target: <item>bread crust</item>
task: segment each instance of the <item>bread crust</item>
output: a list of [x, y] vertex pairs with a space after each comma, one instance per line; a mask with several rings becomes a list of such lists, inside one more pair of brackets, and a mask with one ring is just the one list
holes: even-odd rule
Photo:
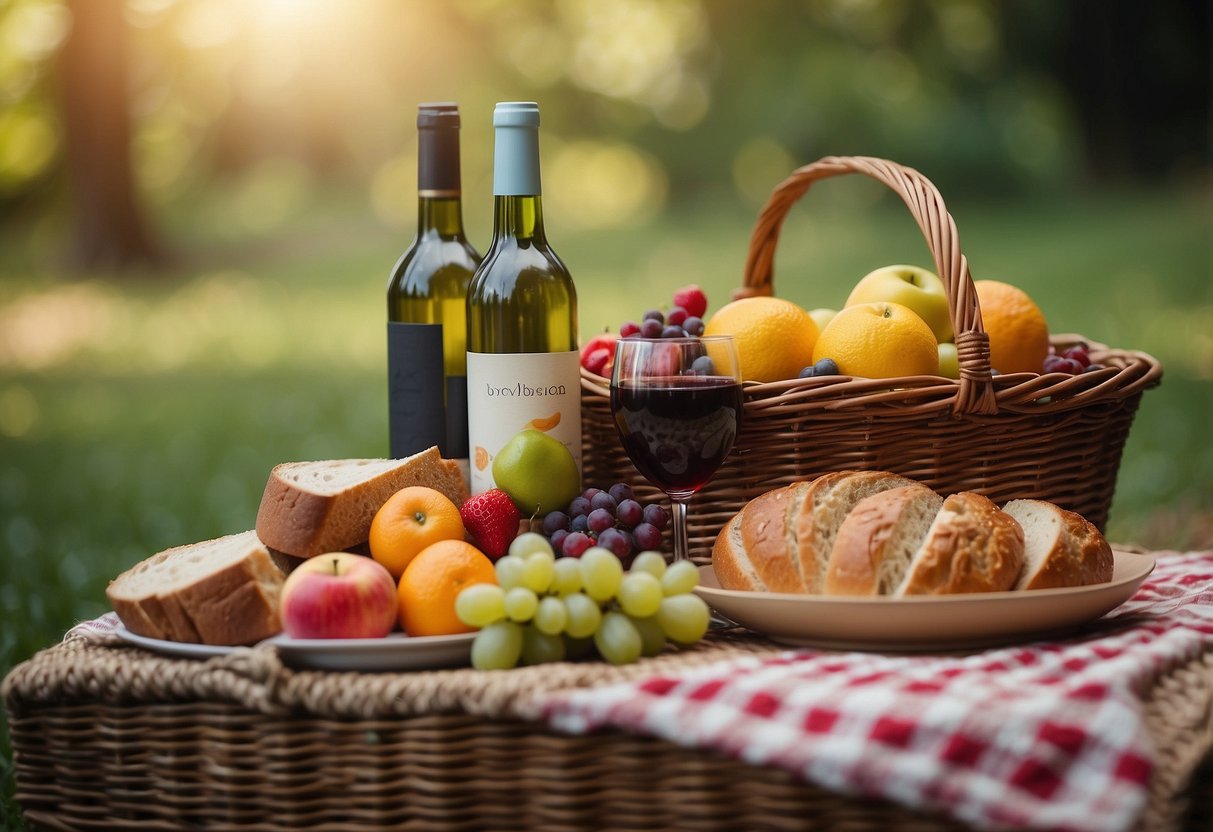
[[1081, 515], [1045, 501], [1024, 499], [1009, 502], [1003, 510], [1023, 524], [1030, 522], [1032, 513], [1039, 513], [1054, 518], [1058, 525], [1058, 532], [1043, 552], [1030, 553], [1014, 588], [1027, 590], [1091, 585], [1111, 581], [1114, 570], [1114, 557], [1110, 546], [1101, 532]]
[[885, 490], [916, 484], [911, 480], [889, 472], [849, 470], [829, 473], [813, 480], [803, 496], [803, 500], [796, 518], [797, 555], [799, 559], [804, 593], [819, 594], [824, 592], [830, 556], [838, 529], [856, 504], [867, 497]]
[[897, 590], [897, 595], [939, 595], [1010, 590], [1014, 586], [1024, 562], [1024, 534], [1018, 523], [983, 495], [973, 492], [959, 492], [946, 498], [902, 584]]
[[334, 460], [304, 463], [282, 463], [272, 469], [263, 493], [256, 520], [256, 531], [266, 546], [292, 557], [307, 558], [334, 551], [344, 551], [366, 543], [374, 515], [393, 493], [408, 486], [423, 485], [440, 491], [458, 506], [468, 497], [467, 485], [456, 461], [442, 459], [436, 446], [399, 462], [397, 466], [340, 489], [323, 493], [291, 479], [291, 475], [307, 467], [330, 466], [337, 470], [379, 460]]
[[[239, 534], [173, 548], [155, 554], [127, 570], [110, 582], [106, 594], [115, 612], [130, 631], [148, 637], [179, 642], [246, 646], [280, 633], [279, 595], [284, 576], [253, 531]], [[153, 582], [156, 570], [171, 570], [174, 561], [190, 557], [203, 547], [221, 549], [232, 554], [209, 571], [201, 570], [197, 576], [179, 586], [166, 586], [164, 581], [180, 581], [173, 577], [161, 582]]]
[[794, 520], [809, 485], [803, 481], [764, 493], [750, 502], [741, 514], [740, 530], [742, 551], [767, 591], [786, 593], [800, 593], [805, 590], [798, 559], [787, 557], [796, 545]]
[[943, 503], [943, 499], [925, 485], [913, 484], [878, 492], [859, 501], [849, 513], [838, 530], [829, 557], [823, 592], [830, 595], [871, 596], [891, 593], [901, 582], [910, 561]]

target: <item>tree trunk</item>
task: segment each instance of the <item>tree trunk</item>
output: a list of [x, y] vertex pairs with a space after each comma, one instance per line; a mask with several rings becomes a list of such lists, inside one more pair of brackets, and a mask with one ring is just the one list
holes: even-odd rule
[[70, 266], [83, 271], [111, 270], [161, 264], [166, 259], [142, 213], [133, 174], [127, 62], [127, 35], [122, 0], [67, 0], [73, 23], [60, 52], [60, 86], [65, 130], [66, 162], [72, 209], [73, 237], [68, 257]]

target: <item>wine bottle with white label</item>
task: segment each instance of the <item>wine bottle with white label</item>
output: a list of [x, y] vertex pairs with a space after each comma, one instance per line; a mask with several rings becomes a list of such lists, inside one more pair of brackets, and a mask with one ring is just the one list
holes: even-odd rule
[[494, 112], [494, 228], [492, 242], [469, 288], [467, 304], [469, 433], [472, 493], [479, 493], [494, 486], [493, 459], [512, 439], [524, 430], [538, 430], [566, 446], [581, 471], [580, 380], [576, 294], [568, 269], [546, 241], [542, 211], [538, 135], [540, 119], [538, 104], [532, 102], [498, 102]]
[[459, 140], [460, 116], [454, 103], [424, 103], [418, 107], [418, 217], [416, 237], [393, 268], [387, 288], [390, 453], [393, 458], [401, 458], [437, 445], [444, 457], [467, 461], [466, 324], [466, 299], [468, 286], [481, 258], [465, 237], [462, 215]]

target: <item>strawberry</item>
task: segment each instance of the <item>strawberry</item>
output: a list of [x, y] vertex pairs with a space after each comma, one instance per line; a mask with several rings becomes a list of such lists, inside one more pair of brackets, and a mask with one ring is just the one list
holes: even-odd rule
[[500, 489], [495, 488], [465, 500], [459, 511], [465, 527], [473, 538], [478, 548], [494, 561], [507, 553], [510, 544], [517, 535], [521, 518], [520, 512], [508, 494]]

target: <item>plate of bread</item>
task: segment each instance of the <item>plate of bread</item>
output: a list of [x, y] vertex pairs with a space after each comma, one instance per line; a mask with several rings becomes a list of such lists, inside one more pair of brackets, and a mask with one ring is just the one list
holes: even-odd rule
[[161, 551], [132, 566], [109, 583], [105, 595], [122, 623], [117, 634], [129, 643], [169, 656], [200, 659], [223, 655], [242, 647], [272, 644], [288, 666], [346, 670], [405, 670], [468, 664], [473, 634], [415, 637], [398, 631], [379, 639], [291, 639], [283, 633], [279, 603], [286, 575], [303, 561], [327, 552], [365, 550], [374, 513], [395, 492], [410, 485], [426, 485], [439, 491], [458, 504], [467, 496], [467, 484], [457, 461], [442, 458], [436, 447], [402, 459], [351, 459], [282, 463], [270, 471], [253, 529]]
[[723, 616], [785, 644], [832, 648], [904, 651], [964, 649], [1044, 638], [1098, 619], [1129, 599], [1154, 568], [1152, 557], [1112, 549], [1097, 528], [1077, 514], [1041, 500], [1015, 499], [1000, 507], [981, 494], [965, 491], [943, 497], [921, 483], [890, 473], [842, 471], [768, 491], [748, 503], [724, 526], [714, 545], [711, 564], [701, 567], [699, 595]]

